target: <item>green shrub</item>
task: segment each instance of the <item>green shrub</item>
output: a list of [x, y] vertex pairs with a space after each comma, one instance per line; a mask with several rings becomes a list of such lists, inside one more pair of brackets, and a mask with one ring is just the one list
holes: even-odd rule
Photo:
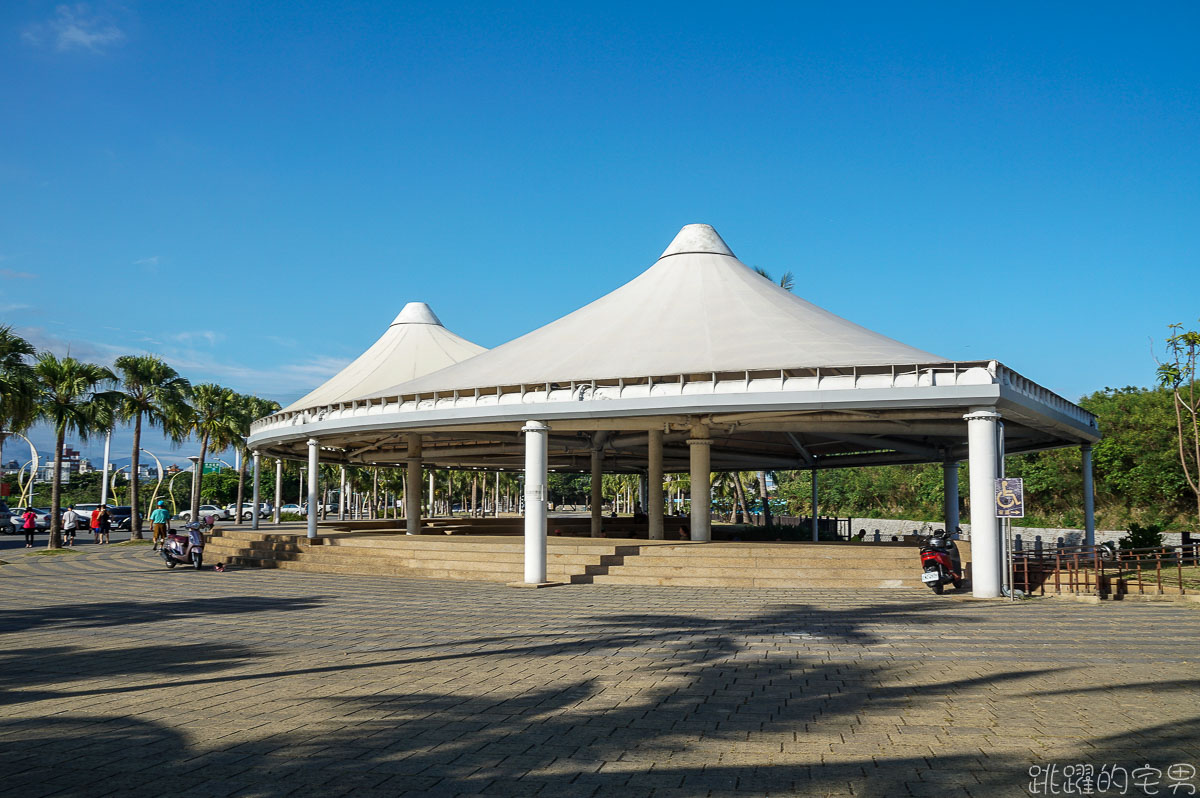
[[1164, 540], [1162, 532], [1162, 526], [1158, 524], [1149, 524], [1144, 527], [1136, 523], [1130, 523], [1128, 534], [1119, 541], [1120, 548], [1125, 550], [1158, 547], [1164, 546]]

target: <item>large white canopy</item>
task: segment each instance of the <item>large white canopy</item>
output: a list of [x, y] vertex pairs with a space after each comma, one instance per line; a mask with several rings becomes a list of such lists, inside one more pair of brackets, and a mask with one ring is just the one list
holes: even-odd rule
[[474, 389], [495, 386], [769, 369], [866, 366], [944, 362], [944, 358], [888, 338], [827, 311], [778, 286], [739, 261], [711, 225], [685, 225], [654, 265], [625, 285], [582, 308], [480, 356], [406, 383], [396, 380], [375, 396]]
[[332, 378], [280, 412], [284, 412], [354, 400], [372, 394], [399, 381], [410, 380], [462, 361], [486, 350], [446, 329], [425, 302], [409, 302], [402, 310], [381, 337], [366, 351]]
[[871, 331], [791, 294], [742, 264], [709, 225], [687, 225], [652, 267], [611, 293], [543, 327], [487, 352], [445, 331], [432, 315], [391, 334], [442, 336], [461, 342], [464, 348], [451, 357], [439, 346], [442, 368], [423, 354], [376, 354], [388, 336], [362, 357], [362, 375], [350, 373], [360, 361], [304, 399], [252, 425], [251, 447], [275, 457], [302, 458], [310, 440], [318, 440], [328, 462], [382, 464], [406, 461], [410, 431], [420, 436], [424, 463], [465, 468], [519, 468], [524, 456], [521, 431], [530, 419], [550, 425], [549, 461], [552, 468], [588, 469], [592, 452], [604, 447], [608, 471], [647, 469], [645, 442], [650, 430], [664, 431], [663, 461], [669, 471], [688, 467], [689, 449], [683, 442], [698, 423], [710, 427], [713, 470], [807, 467], [819, 459], [822, 468], [956, 460], [966, 456], [966, 414], [990, 407], [1003, 414], [1006, 452], [1015, 453], [1098, 440], [1095, 418], [1083, 409], [995, 361], [952, 362]]

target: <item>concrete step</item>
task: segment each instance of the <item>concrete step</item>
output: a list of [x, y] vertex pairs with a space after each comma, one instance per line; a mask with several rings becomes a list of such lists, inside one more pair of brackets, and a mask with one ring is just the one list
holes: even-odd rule
[[920, 580], [880, 580], [796, 578], [788, 579], [777, 579], [742, 577], [660, 577], [628, 576], [617, 574], [592, 576], [592, 583], [599, 585], [687, 586], [694, 587], [761, 587], [784, 588], [920, 588]]
[[630, 576], [655, 577], [749, 578], [754, 579], [831, 579], [840, 580], [846, 578], [873, 579], [907, 579], [916, 574], [919, 582], [920, 568], [896, 569], [883, 568], [837, 569], [811, 567], [807, 568], [770, 568], [675, 565], [646, 565], [636, 560], [613, 566], [597, 566], [609, 573]]
[[[921, 587], [917, 553], [912, 547], [732, 542], [699, 543], [578, 537], [548, 539], [547, 575], [550, 580], [615, 585], [668, 585], [708, 587]], [[481, 535], [447, 537], [440, 535], [409, 536], [391, 531], [325, 535], [310, 544], [303, 535], [229, 529], [210, 536], [207, 560], [235, 562], [250, 567], [273, 567], [319, 573], [384, 575], [497, 582], [519, 581], [523, 578], [524, 540]]]

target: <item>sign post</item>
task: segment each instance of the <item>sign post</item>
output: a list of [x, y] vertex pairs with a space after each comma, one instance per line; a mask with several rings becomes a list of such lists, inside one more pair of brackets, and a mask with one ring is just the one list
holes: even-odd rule
[[1004, 551], [1007, 567], [1008, 592], [1011, 601], [1015, 601], [1014, 574], [1015, 567], [1011, 534], [1011, 518], [1024, 518], [1023, 480], [1019, 478], [1002, 478], [995, 479], [995, 516], [1003, 520], [1004, 526]]

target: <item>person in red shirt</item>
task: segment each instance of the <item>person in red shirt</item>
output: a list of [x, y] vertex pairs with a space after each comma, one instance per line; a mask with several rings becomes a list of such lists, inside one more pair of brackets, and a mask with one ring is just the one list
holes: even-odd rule
[[33, 544], [33, 538], [36, 531], [36, 515], [32, 508], [27, 508], [23, 516], [23, 531], [25, 536], [26, 548], [32, 548]]
[[100, 522], [101, 508], [97, 507], [92, 512], [90, 518], [90, 528], [94, 536], [94, 544], [98, 544], [100, 540]]

